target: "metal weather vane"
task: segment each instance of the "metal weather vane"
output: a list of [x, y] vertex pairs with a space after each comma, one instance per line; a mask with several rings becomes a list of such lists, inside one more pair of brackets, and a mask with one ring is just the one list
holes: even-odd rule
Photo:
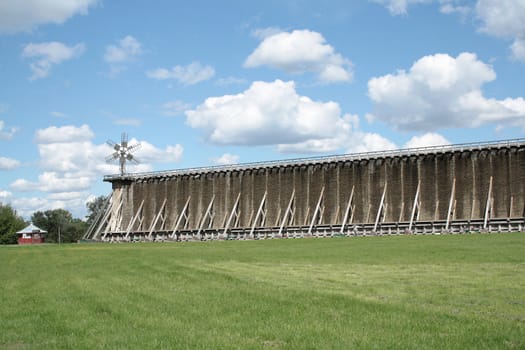
[[126, 172], [126, 162], [130, 161], [136, 164], [140, 163], [139, 162], [132, 153], [133, 152], [140, 148], [141, 144], [139, 143], [130, 145], [128, 141], [128, 136], [126, 133], [122, 133], [120, 145], [110, 140], [107, 141], [107, 144], [111, 146], [114, 150], [114, 153], [106, 158], [106, 162], [110, 163], [118, 160], [120, 167], [120, 175], [123, 176]]

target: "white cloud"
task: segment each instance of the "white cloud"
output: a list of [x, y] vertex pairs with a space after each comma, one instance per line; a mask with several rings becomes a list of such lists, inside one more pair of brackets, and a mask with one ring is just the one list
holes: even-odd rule
[[12, 206], [16, 209], [18, 214], [25, 218], [29, 218], [34, 212], [39, 211], [44, 211], [50, 209], [57, 209], [56, 206], [51, 204], [47, 199], [38, 197], [32, 197], [30, 198], [13, 198], [11, 201]]
[[[75, 213], [83, 213], [85, 209], [85, 203], [94, 184], [101, 181], [102, 175], [119, 173], [118, 164], [109, 164], [105, 162], [106, 157], [112, 154], [113, 150], [108, 144], [94, 144], [93, 140], [95, 136], [89, 125], [83, 125], [79, 127], [69, 125], [60, 127], [52, 126], [45, 129], [37, 130], [35, 139], [38, 145], [39, 157], [39, 166], [42, 171], [36, 180], [20, 178], [10, 184], [10, 190], [18, 192], [41, 192], [46, 194], [46, 198], [18, 198], [13, 201], [13, 205], [22, 212], [30, 214], [36, 210], [43, 210], [59, 208], [66, 208]], [[179, 161], [183, 153], [182, 145], [168, 145], [162, 150], [147, 142], [141, 141], [142, 148], [136, 152], [141, 163], [127, 165], [128, 171], [133, 172], [151, 171], [156, 163], [173, 163]], [[131, 139], [130, 144], [140, 143], [135, 139]]]
[[85, 51], [85, 46], [82, 42], [73, 46], [68, 46], [59, 42], [45, 42], [37, 44], [31, 43], [26, 45], [23, 50], [22, 56], [28, 58], [36, 58], [36, 61], [35, 61], [29, 65], [33, 73], [29, 80], [34, 80], [46, 77], [48, 76], [51, 70], [52, 66], [79, 56]]
[[525, 2], [522, 0], [478, 0], [476, 7], [476, 13], [482, 22], [482, 26], [480, 30], [494, 36], [503, 37], [518, 37], [525, 34]]
[[191, 105], [179, 100], [173, 100], [175, 101], [170, 101], [163, 104], [161, 107], [162, 110], [161, 113], [168, 116], [175, 116], [183, 114], [183, 112], [191, 108]]
[[215, 70], [210, 66], [204, 66], [198, 62], [193, 62], [186, 66], [181, 66], [179, 65], [175, 66], [171, 69], [160, 68], [147, 72], [147, 76], [152, 79], [163, 80], [172, 79], [180, 82], [185, 85], [193, 85], [203, 81], [211, 79], [215, 74]]
[[0, 171], [3, 170], [10, 170], [18, 168], [20, 166], [20, 162], [18, 160], [4, 157], [0, 157]]
[[468, 6], [455, 5], [454, 1], [446, 1], [442, 0], [441, 3], [440, 12], [444, 14], [452, 14], [456, 13], [462, 16], [464, 20], [468, 14], [472, 11], [472, 8]]
[[60, 193], [64, 192], [81, 191], [89, 189], [93, 181], [93, 179], [88, 176], [78, 176], [78, 173], [66, 173], [62, 174], [55, 172], [44, 172], [38, 176], [38, 182], [33, 182], [23, 179], [18, 179], [13, 182], [10, 187], [15, 191], [24, 192], [33, 191], [37, 190], [43, 192]]
[[480, 30], [490, 35], [502, 38], [510, 38], [514, 41], [510, 48], [514, 59], [525, 62], [525, 1], [521, 0], [478, 0], [476, 7], [476, 13], [482, 24]]
[[[236, 95], [227, 95], [219, 97], [210, 97], [195, 109], [186, 112], [187, 124], [194, 128], [202, 129], [207, 141], [217, 144], [242, 145], [276, 145], [279, 152], [309, 153], [324, 152], [333, 152], [340, 149], [354, 149], [359, 142], [372, 136], [358, 130], [358, 117], [351, 115], [342, 115], [339, 105], [334, 102], [319, 102], [297, 94], [294, 82], [285, 82], [278, 80], [272, 82], [256, 81], [245, 91]], [[369, 142], [367, 148], [379, 143]]]
[[118, 45], [110, 45], [106, 47], [106, 51], [104, 57], [105, 61], [112, 63], [118, 63], [127, 62], [142, 54], [142, 46], [140, 42], [132, 36], [128, 35], [119, 41]]
[[4, 130], [5, 128], [5, 122], [2, 120], [0, 120], [0, 140], [10, 140], [18, 130], [18, 128], [14, 127], [9, 128], [8, 130]]
[[237, 155], [232, 154], [228, 153], [226, 153], [221, 156], [217, 158], [214, 158], [212, 159], [213, 163], [217, 164], [218, 165], [224, 165], [235, 164], [239, 163], [239, 156]]
[[514, 43], [511, 46], [512, 57], [516, 60], [525, 62], [525, 38], [517, 38], [519, 39], [515, 39]]
[[393, 15], [406, 15], [408, 6], [415, 4], [421, 4], [430, 3], [434, 0], [371, 0], [374, 2], [384, 5], [389, 11]]
[[370, 0], [387, 7], [392, 15], [402, 15], [406, 14], [410, 5], [415, 4], [420, 4], [439, 3], [440, 7], [440, 12], [446, 14], [459, 13], [463, 19], [473, 11], [479, 22], [479, 30], [492, 36], [514, 40], [510, 47], [512, 59], [525, 62], [525, 0], [477, 0], [474, 6], [471, 8], [469, 1], [465, 6], [464, 1], [458, 0]]
[[426, 133], [420, 136], [415, 136], [410, 139], [402, 148], [417, 148], [433, 146], [449, 145], [450, 143], [445, 137], [440, 134], [436, 133]]
[[268, 27], [266, 28], [261, 28], [253, 30], [251, 33], [252, 36], [260, 40], [263, 40], [267, 38], [280, 33], [284, 32], [286, 31], [282, 29], [277, 27]]
[[12, 193], [8, 191], [2, 190], [0, 190], [0, 202], [2, 201], [6, 201], [10, 198], [12, 197]]
[[[174, 145], [176, 146], [169, 145], [163, 150], [157, 148], [151, 144], [145, 141], [140, 141], [141, 144], [139, 158], [141, 162], [154, 163], [175, 163], [180, 161], [182, 157], [183, 151], [183, 147], [179, 144]], [[138, 143], [138, 141], [133, 139], [134, 143]]]
[[483, 124], [494, 122], [525, 126], [525, 100], [521, 97], [501, 100], [485, 98], [481, 90], [483, 84], [496, 79], [496, 74], [491, 66], [477, 59], [476, 55], [471, 53], [462, 53], [455, 58], [445, 54], [439, 54], [423, 57], [414, 63], [408, 72], [401, 70], [396, 73], [370, 79], [368, 83], [368, 93], [374, 104], [373, 118], [381, 120], [397, 128], [408, 130], [435, 130], [448, 127], [476, 127]]
[[45, 129], [41, 129], [37, 130], [36, 135], [36, 140], [39, 144], [62, 143], [81, 142], [90, 140], [94, 137], [94, 133], [88, 125], [85, 124], [79, 127], [73, 126], [66, 126], [60, 127], [52, 126]]
[[246, 60], [244, 66], [250, 68], [262, 66], [269, 66], [273, 68], [281, 69], [289, 73], [295, 74], [308, 72], [317, 73], [319, 81], [326, 82], [346, 82], [351, 80], [353, 76], [352, 67], [350, 60], [335, 52], [334, 48], [326, 43], [325, 38], [319, 33], [308, 30], [295, 30], [291, 32], [282, 32], [264, 37], [262, 41]]
[[0, 33], [12, 33], [20, 31], [32, 30], [35, 26], [46, 23], [55, 23], [59, 24], [64, 22], [69, 18], [77, 14], [85, 15], [88, 11], [89, 7], [98, 3], [98, 0], [71, 0], [67, 1], [59, 0], [2, 0], [0, 3]]
[[[36, 189], [46, 192], [72, 192], [71, 186], [75, 186], [69, 180], [78, 179], [78, 190], [83, 190], [87, 188], [103, 174], [118, 173], [118, 164], [106, 164], [105, 158], [113, 152], [112, 148], [106, 144], [93, 144], [94, 134], [89, 126], [83, 125], [79, 127], [71, 126], [57, 127], [53, 126], [46, 129], [38, 130], [36, 139], [38, 144], [40, 159], [40, 168], [44, 170], [37, 182], [32, 183], [23, 179], [14, 185], [18, 188], [28, 187], [32, 190]], [[138, 166], [132, 164], [128, 167], [130, 171], [140, 171], [151, 170], [152, 163], [171, 162], [177, 162], [182, 155], [183, 149], [181, 145], [168, 146], [163, 150], [157, 148], [148, 142], [142, 140], [140, 149], [135, 152], [142, 164]], [[131, 139], [129, 144], [136, 144], [140, 142], [135, 139]], [[54, 181], [59, 178], [62, 181]]]
[[127, 68], [126, 64], [133, 61], [143, 53], [142, 44], [136, 39], [133, 36], [129, 35], [119, 41], [117, 45], [111, 45], [107, 46], [104, 56], [104, 60], [110, 64], [110, 77], [114, 77]]

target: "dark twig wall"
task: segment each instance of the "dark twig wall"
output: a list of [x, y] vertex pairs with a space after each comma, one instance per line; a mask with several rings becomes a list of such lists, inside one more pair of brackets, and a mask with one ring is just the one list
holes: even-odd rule
[[254, 239], [288, 237], [387, 234], [404, 234], [522, 230], [525, 216], [525, 139], [498, 142], [449, 146], [261, 163], [117, 176], [108, 176], [104, 179], [112, 183], [113, 192], [105, 213], [84, 238], [111, 241], [153, 240]]

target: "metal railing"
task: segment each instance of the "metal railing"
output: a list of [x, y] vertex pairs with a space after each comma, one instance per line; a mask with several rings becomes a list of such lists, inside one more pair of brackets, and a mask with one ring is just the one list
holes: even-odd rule
[[354, 161], [366, 159], [407, 156], [436, 153], [457, 152], [481, 149], [487, 149], [516, 146], [516, 147], [525, 145], [525, 138], [516, 139], [482, 142], [467, 143], [448, 145], [433, 146], [414, 148], [387, 150], [338, 155], [299, 158], [271, 161], [266, 161], [214, 166], [200, 167], [163, 171], [147, 172], [136, 173], [121, 175], [117, 174], [104, 176], [104, 181], [125, 180], [132, 180], [151, 177], [161, 177], [192, 174], [194, 175], [212, 172], [218, 172], [239, 171], [252, 169], [278, 167], [315, 164], [345, 161]]

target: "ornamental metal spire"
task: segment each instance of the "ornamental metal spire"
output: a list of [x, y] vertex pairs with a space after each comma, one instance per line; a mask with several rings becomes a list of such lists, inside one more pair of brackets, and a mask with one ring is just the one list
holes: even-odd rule
[[114, 153], [106, 158], [106, 162], [110, 163], [118, 160], [120, 167], [120, 175], [123, 176], [126, 172], [126, 162], [130, 161], [136, 164], [140, 163], [139, 162], [132, 153], [133, 152], [140, 148], [141, 144], [140, 143], [129, 145], [128, 141], [128, 137], [127, 133], [122, 133], [121, 139], [121, 143], [118, 144], [110, 140], [107, 141], [107, 144], [111, 146], [114, 150]]

